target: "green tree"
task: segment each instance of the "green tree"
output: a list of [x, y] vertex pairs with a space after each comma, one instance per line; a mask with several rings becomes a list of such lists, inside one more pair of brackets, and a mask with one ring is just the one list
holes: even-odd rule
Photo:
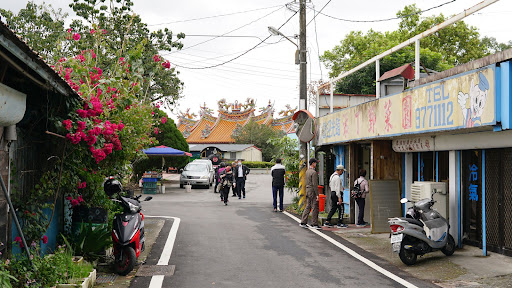
[[[154, 135], [159, 145], [162, 145], [180, 150], [182, 151], [189, 152], [189, 146], [182, 134], [177, 128], [173, 120], [169, 118], [163, 110], [156, 109], [153, 116], [158, 122], [157, 126], [158, 134]], [[162, 168], [162, 157], [147, 157], [149, 158], [138, 161], [134, 164], [134, 174], [141, 176], [145, 171], [158, 170]], [[189, 156], [177, 157], [171, 157], [164, 157], [165, 165], [167, 167], [174, 167], [183, 168], [189, 161]]]
[[[73, 0], [70, 6], [79, 18], [72, 21], [69, 30], [64, 27], [64, 22], [68, 15], [45, 4], [39, 6], [30, 1], [17, 15], [8, 10], [0, 9], [0, 13], [12, 29], [26, 41], [28, 45], [40, 53], [47, 62], [54, 63], [61, 59], [73, 57], [82, 51], [93, 49], [102, 61], [96, 65], [103, 68], [104, 73], [112, 75], [117, 71], [119, 57], [128, 57], [132, 59], [137, 59], [140, 63], [138, 72], [142, 75], [138, 84], [142, 86], [143, 93], [139, 95], [142, 101], [159, 101], [167, 107], [171, 109], [181, 96], [183, 84], [178, 77], [179, 73], [158, 55], [159, 51], [166, 52], [184, 47], [179, 41], [186, 36], [182, 33], [175, 35], [168, 29], [158, 30], [151, 33], [139, 16], [132, 11], [133, 0]], [[77, 33], [81, 41], [60, 41], [64, 36], [68, 38], [74, 37]], [[167, 69], [161, 69], [152, 62], [158, 62]]]
[[261, 125], [254, 121], [251, 121], [243, 127], [239, 135], [234, 137], [235, 143], [242, 144], [253, 144], [258, 148], [262, 149], [262, 156], [264, 161], [270, 161], [275, 154], [276, 156], [276, 147], [271, 143], [267, 143], [267, 139], [282, 137], [286, 134], [282, 131], [273, 129], [273, 128], [267, 125]]
[[[369, 30], [366, 34], [360, 31], [352, 31], [336, 46], [330, 51], [325, 51], [321, 59], [330, 70], [330, 77], [334, 78], [343, 72], [349, 70], [381, 53], [430, 28], [446, 20], [443, 15], [421, 18], [419, 13], [420, 9], [413, 4], [406, 7], [396, 14], [402, 19], [397, 30], [390, 32], [381, 32]], [[426, 68], [438, 71], [443, 71], [453, 67], [482, 57], [510, 47], [511, 43], [506, 44], [498, 43], [492, 38], [481, 38], [477, 28], [467, 25], [464, 21], [460, 21], [437, 32], [432, 35], [421, 40], [420, 61]], [[336, 84], [336, 93], [375, 94], [375, 65], [369, 65], [361, 70], [346, 77]], [[380, 62], [380, 71], [384, 72], [414, 61], [414, 47], [409, 46], [383, 58]]]
[[299, 144], [298, 140], [290, 138], [291, 137], [284, 137], [272, 138], [267, 141], [275, 147], [274, 161], [277, 158], [281, 158], [287, 172], [286, 177], [286, 181], [285, 185], [290, 191], [294, 192], [298, 192], [299, 178], [299, 167], [300, 163], [299, 158]]

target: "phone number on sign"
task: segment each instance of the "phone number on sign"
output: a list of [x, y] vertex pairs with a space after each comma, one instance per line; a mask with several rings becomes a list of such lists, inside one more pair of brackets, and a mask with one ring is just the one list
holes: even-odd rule
[[436, 127], [446, 127], [454, 125], [453, 117], [453, 113], [454, 105], [452, 101], [430, 105], [429, 105], [418, 108], [416, 108], [415, 113], [415, 123], [416, 129]]

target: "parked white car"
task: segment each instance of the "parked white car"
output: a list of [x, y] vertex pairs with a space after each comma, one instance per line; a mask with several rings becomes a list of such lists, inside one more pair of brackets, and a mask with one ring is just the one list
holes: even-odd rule
[[212, 161], [208, 159], [198, 159], [194, 160], [190, 163], [203, 163], [207, 165], [208, 165], [210, 173], [210, 178], [211, 182], [209, 183], [214, 183], [215, 179], [215, 169], [214, 169]]
[[180, 188], [183, 188], [185, 184], [198, 185], [209, 187], [212, 185], [213, 181], [210, 171], [210, 167], [206, 163], [198, 162], [192, 162], [187, 164], [183, 170], [180, 176]]

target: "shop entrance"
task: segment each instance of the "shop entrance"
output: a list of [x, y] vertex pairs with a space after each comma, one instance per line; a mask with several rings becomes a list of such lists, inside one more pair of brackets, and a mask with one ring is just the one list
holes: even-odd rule
[[487, 246], [490, 251], [512, 256], [512, 223], [510, 220], [512, 217], [512, 148], [494, 149], [486, 150], [485, 164], [486, 210], [486, 232]]
[[[371, 162], [371, 143], [363, 143], [361, 144], [356, 144], [355, 155], [355, 166], [351, 169], [353, 177], [350, 177], [350, 187], [354, 187], [353, 186], [355, 179], [359, 178], [359, 171], [362, 169], [366, 170], [367, 173], [365, 177], [368, 181], [372, 179]], [[370, 199], [367, 196], [364, 212], [364, 220], [370, 223], [371, 211]], [[351, 208], [351, 220], [353, 219], [355, 224], [358, 213], [358, 208], [356, 203], [352, 197], [351, 199], [351, 207], [354, 207], [354, 209]]]

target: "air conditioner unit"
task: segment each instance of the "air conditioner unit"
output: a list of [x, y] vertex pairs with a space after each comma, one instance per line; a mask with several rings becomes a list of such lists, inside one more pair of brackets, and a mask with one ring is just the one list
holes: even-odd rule
[[439, 212], [444, 218], [448, 219], [448, 200], [447, 183], [443, 182], [427, 182], [415, 181], [411, 186], [411, 201], [416, 202], [426, 198], [430, 198], [435, 189], [438, 192], [434, 195], [434, 199], [436, 202], [433, 207], [433, 209]]

